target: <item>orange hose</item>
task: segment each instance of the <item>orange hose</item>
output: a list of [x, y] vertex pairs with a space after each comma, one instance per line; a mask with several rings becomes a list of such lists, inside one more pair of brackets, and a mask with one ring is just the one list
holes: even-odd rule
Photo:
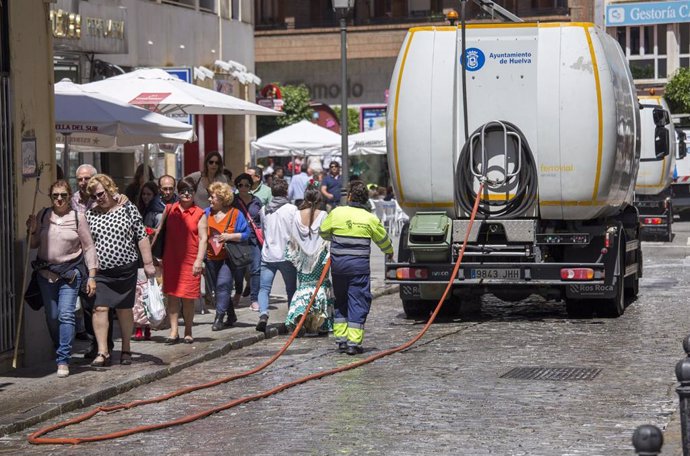
[[437, 306], [426, 324], [416, 336], [403, 344], [380, 352], [345, 366], [309, 375], [293, 381], [285, 383], [263, 392], [239, 398], [212, 408], [162, 423], [134, 427], [111, 433], [88, 437], [60, 438], [49, 438], [41, 436], [59, 429], [88, 420], [100, 412], [109, 412], [137, 407], [143, 405], [160, 402], [195, 391], [215, 386], [252, 375], [266, 368], [278, 359], [287, 349], [295, 339], [305, 320], [330, 267], [330, 257], [326, 264], [308, 305], [293, 332], [281, 349], [268, 360], [255, 368], [242, 373], [219, 379], [206, 383], [185, 388], [147, 400], [139, 400], [119, 405], [98, 407], [75, 418], [42, 428], [28, 436], [28, 441], [33, 444], [76, 444], [108, 440], [144, 432], [156, 430], [189, 423], [235, 406], [271, 396], [294, 386], [359, 367], [408, 348], [418, 341], [428, 330], [437, 316], [451, 288], [462, 261], [472, 225], [477, 212], [483, 184], [480, 184], [465, 238], [449, 282]]

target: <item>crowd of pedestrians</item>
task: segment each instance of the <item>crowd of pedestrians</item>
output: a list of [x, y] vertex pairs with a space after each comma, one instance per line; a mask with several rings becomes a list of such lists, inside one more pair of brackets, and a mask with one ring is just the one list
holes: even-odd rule
[[[347, 207], [339, 207], [341, 186], [338, 162], [332, 162], [327, 173], [321, 174], [309, 166], [289, 183], [281, 177], [282, 168], [276, 166], [268, 184], [260, 167], [250, 167], [233, 181], [218, 151], [206, 155], [202, 170], [179, 180], [165, 174], [156, 181], [149, 167], [140, 166], [125, 195], [120, 193], [112, 178], [89, 165], [81, 165], [76, 172], [78, 191], [73, 194], [68, 182], [59, 179], [49, 187], [52, 205], [29, 217], [27, 223], [31, 236], [31, 247], [39, 249], [35, 263], [47, 324], [55, 348], [58, 378], [68, 376], [73, 341], [77, 332], [92, 341], [92, 347], [85, 355], [95, 367], [111, 366], [114, 347], [112, 333], [115, 314], [122, 338], [118, 363], [128, 366], [132, 361], [130, 340], [149, 340], [151, 328], [142, 307], [142, 288], [157, 277], [161, 280], [170, 328], [165, 344], [194, 343], [193, 328], [196, 301], [206, 293], [215, 299], [215, 318], [211, 330], [220, 331], [233, 326], [237, 319], [235, 311], [243, 294], [250, 297], [250, 309], [259, 313], [256, 331], [265, 331], [269, 320], [270, 294], [276, 274], [281, 273], [288, 297], [288, 312], [285, 324], [292, 329], [303, 319], [302, 335], [314, 336], [334, 334], [340, 352], [361, 354], [365, 323], [371, 301], [369, 273], [370, 239], [386, 254], [392, 254], [391, 242], [381, 222], [369, 212], [367, 187], [360, 181], [351, 181]], [[330, 259], [331, 265], [308, 313], [306, 308]], [[182, 338], [179, 329], [180, 310], [185, 324]]]

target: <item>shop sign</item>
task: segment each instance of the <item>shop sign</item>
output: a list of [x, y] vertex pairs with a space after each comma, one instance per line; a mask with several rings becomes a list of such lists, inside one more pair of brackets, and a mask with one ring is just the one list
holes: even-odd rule
[[605, 18], [607, 27], [630, 26], [690, 22], [690, 1], [662, 1], [660, 2], [620, 3], [616, 3], [607, 5]]
[[385, 127], [386, 121], [386, 115], [387, 107], [384, 105], [379, 105], [375, 106], [362, 106], [360, 109], [360, 113], [361, 131], [367, 131], [374, 130]]
[[101, 5], [90, 5], [82, 0], [79, 4], [78, 12], [74, 12], [67, 9], [58, 8], [50, 11], [50, 26], [57, 48], [64, 48], [78, 51], [102, 53], [127, 53], [126, 24], [126, 9], [109, 7]]
[[[192, 83], [192, 68], [188, 67], [164, 67], [163, 70], [172, 75], [187, 83]], [[167, 114], [167, 116], [181, 122], [193, 125], [193, 116], [190, 114], [186, 114], [182, 112], [173, 113]]]

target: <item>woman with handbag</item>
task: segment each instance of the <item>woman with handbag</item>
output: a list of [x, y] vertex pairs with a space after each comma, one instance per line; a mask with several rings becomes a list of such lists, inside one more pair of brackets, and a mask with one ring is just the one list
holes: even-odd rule
[[[231, 302], [231, 295], [233, 284], [233, 275], [239, 275], [243, 278], [243, 269], [249, 264], [236, 264], [236, 252], [232, 251], [240, 248], [239, 243], [244, 243], [243, 247], [247, 246], [246, 242], [249, 237], [250, 231], [244, 216], [239, 210], [232, 206], [234, 197], [231, 188], [227, 183], [211, 183], [208, 189], [210, 206], [210, 213], [208, 223], [207, 267], [212, 281], [212, 286], [215, 290], [216, 302], [216, 314], [212, 330], [217, 331], [226, 326], [232, 326], [237, 319], [234, 308]], [[224, 323], [224, 317], [228, 313], [228, 321]]]
[[63, 378], [69, 375], [69, 364], [75, 332], [75, 313], [77, 297], [83, 282], [89, 296], [93, 296], [96, 290], [95, 276], [98, 263], [96, 251], [84, 214], [72, 210], [70, 202], [72, 194], [70, 185], [65, 180], [59, 180], [51, 184], [49, 194], [53, 205], [49, 208], [44, 208], [37, 218], [34, 214], [28, 217], [27, 224], [31, 234], [30, 247], [38, 248], [37, 261], [37, 278], [45, 311], [46, 322], [56, 350], [57, 376]]
[[196, 182], [187, 176], [177, 184], [179, 201], [169, 206], [163, 217], [160, 235], [164, 235], [165, 245], [162, 253], [163, 267], [163, 292], [167, 297], [168, 313], [170, 321], [170, 334], [165, 343], [170, 346], [179, 343], [178, 321], [180, 304], [181, 303], [185, 326], [184, 343], [193, 343], [192, 330], [196, 299], [201, 295], [201, 278], [207, 242], [207, 219], [203, 209], [195, 204]]
[[141, 215], [135, 205], [128, 200], [123, 204], [119, 203], [118, 189], [111, 177], [104, 174], [96, 174], [88, 182], [88, 191], [95, 197], [97, 205], [85, 213], [95, 243], [99, 261], [99, 269], [95, 279], [99, 288], [89, 304], [93, 309], [92, 320], [98, 346], [98, 353], [91, 364], [95, 367], [109, 366], [112, 360], [108, 349], [107, 340], [109, 325], [108, 317], [109, 309], [115, 309], [120, 327], [122, 340], [120, 359], [121, 365], [130, 365], [132, 361], [130, 338], [134, 324], [132, 309], [134, 305], [139, 259], [143, 260], [145, 273], [149, 278], [155, 275], [150, 246]]
[[250, 192], [252, 184], [252, 177], [246, 173], [242, 173], [235, 180], [235, 185], [237, 189], [237, 195], [233, 202], [233, 207], [239, 209], [248, 221], [250, 229], [250, 235], [248, 241], [252, 251], [252, 264], [240, 274], [236, 274], [235, 283], [236, 293], [233, 298], [233, 304], [236, 306], [239, 302], [241, 296], [243, 279], [248, 268], [250, 277], [249, 284], [251, 304], [251, 310], [259, 312], [258, 297], [260, 282], [261, 258], [261, 249], [263, 245], [263, 232], [261, 226], [261, 208], [263, 205], [260, 199]]

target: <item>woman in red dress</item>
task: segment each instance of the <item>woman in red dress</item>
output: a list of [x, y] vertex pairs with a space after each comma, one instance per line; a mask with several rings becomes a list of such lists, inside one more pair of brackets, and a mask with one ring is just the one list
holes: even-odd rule
[[165, 249], [163, 255], [163, 292], [167, 295], [168, 312], [171, 328], [170, 336], [166, 340], [165, 344], [172, 345], [179, 342], [178, 323], [179, 311], [181, 302], [185, 326], [184, 343], [193, 343], [192, 328], [195, 308], [194, 301], [200, 297], [200, 281], [203, 270], [203, 262], [206, 250], [207, 240], [207, 220], [203, 209], [194, 204], [195, 183], [191, 178], [185, 178], [178, 183], [177, 188], [180, 200], [171, 206], [165, 222]]

